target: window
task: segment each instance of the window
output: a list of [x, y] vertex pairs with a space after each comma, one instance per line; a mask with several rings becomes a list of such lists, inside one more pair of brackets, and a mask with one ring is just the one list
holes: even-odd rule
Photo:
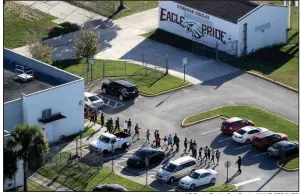
[[42, 111], [42, 118], [47, 118], [51, 116], [51, 109], [46, 109]]
[[208, 176], [210, 174], [207, 173], [205, 173], [201, 175], [200, 178], [204, 178]]
[[113, 145], [116, 141], [116, 139], [112, 139], [111, 142]]
[[85, 101], [89, 101], [88, 100], [85, 96], [84, 99]]

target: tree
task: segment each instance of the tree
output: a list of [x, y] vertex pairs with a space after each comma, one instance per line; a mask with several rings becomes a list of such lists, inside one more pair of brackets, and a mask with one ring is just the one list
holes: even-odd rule
[[124, 0], [120, 0], [120, 3], [118, 8], [119, 10], [123, 10], [125, 8], [124, 4]]
[[7, 178], [11, 179], [15, 174], [16, 173], [18, 168], [17, 165], [17, 156], [15, 152], [15, 151], [7, 149], [8, 148], [4, 147], [4, 154], [3, 152], [4, 158], [4, 177]]
[[32, 162], [43, 157], [44, 157], [48, 150], [48, 144], [44, 134], [38, 126], [31, 126], [26, 124], [22, 124], [20, 125], [16, 125], [11, 133], [11, 139], [8, 140], [7, 144], [7, 148], [10, 150], [15, 150], [16, 155], [18, 159], [23, 160], [24, 180], [24, 191], [27, 191], [27, 166]]
[[52, 47], [51, 47], [44, 43], [40, 42], [40, 40], [36, 32], [31, 30], [32, 31], [26, 31], [25, 34], [25, 38], [28, 46], [29, 52], [33, 58], [48, 64], [52, 64]]
[[93, 56], [99, 51], [99, 47], [97, 43], [98, 37], [98, 36], [94, 31], [87, 29], [83, 29], [81, 32], [80, 38], [76, 39], [74, 45], [76, 52], [77, 59], [84, 58], [88, 59], [89, 57]]
[[48, 64], [52, 64], [52, 48], [46, 44], [38, 42], [39, 43], [35, 43], [28, 46], [29, 47], [29, 51], [33, 58]]

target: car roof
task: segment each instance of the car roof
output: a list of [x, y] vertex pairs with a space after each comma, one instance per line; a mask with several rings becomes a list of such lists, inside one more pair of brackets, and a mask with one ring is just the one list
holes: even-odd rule
[[102, 134], [105, 136], [110, 138], [114, 138], [117, 137], [113, 134], [107, 132]]
[[261, 138], [267, 137], [275, 134], [275, 133], [271, 131], [267, 131], [256, 135], [256, 137]]
[[88, 92], [84, 92], [84, 96], [86, 97], [95, 96], [95, 94]]
[[285, 141], [280, 141], [274, 144], [274, 145], [277, 144], [275, 145], [286, 146], [284, 145], [294, 144], [294, 143], [284, 140]]
[[256, 129], [256, 127], [251, 126], [247, 126], [242, 128], [241, 129], [247, 132], [251, 131], [252, 130]]
[[191, 161], [195, 161], [195, 158], [194, 158], [190, 156], [183, 156], [185, 157], [181, 157], [172, 161], [169, 162], [175, 165], [179, 165], [186, 162]]
[[231, 123], [242, 120], [244, 120], [238, 117], [233, 117], [228, 119], [224, 122]]
[[206, 169], [199, 169], [194, 171], [194, 172], [201, 174], [205, 173], [209, 172], [211, 172]]
[[262, 127], [257, 127], [257, 129], [260, 129], [262, 131], [269, 131], [269, 129]]
[[158, 151], [160, 150], [149, 147], [144, 147], [140, 149], [137, 151], [141, 151], [146, 153], [147, 152]]
[[125, 86], [128, 87], [132, 87], [136, 86], [136, 85], [128, 81], [124, 80], [116, 80], [115, 82]]

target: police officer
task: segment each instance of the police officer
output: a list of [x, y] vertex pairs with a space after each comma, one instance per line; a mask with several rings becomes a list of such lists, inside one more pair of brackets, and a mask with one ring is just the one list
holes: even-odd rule
[[242, 160], [240, 155], [238, 159], [236, 162], [236, 163], [238, 166], [238, 173], [242, 174], [240, 173], [242, 173], [241, 168], [241, 164]]
[[103, 113], [102, 112], [100, 117], [101, 123], [101, 128], [103, 128], [104, 124], [104, 117], [105, 117]]
[[188, 152], [189, 154], [190, 150], [193, 150], [193, 140], [191, 138], [190, 143]]
[[115, 122], [115, 128], [113, 134], [116, 130], [117, 128], [119, 132], [120, 129], [119, 120], [119, 117], [118, 117]]
[[179, 144], [180, 140], [176, 133], [175, 134], [174, 138], [174, 142], [173, 146], [175, 143], [176, 147], [176, 150], [178, 153], [179, 149]]
[[211, 151], [210, 153], [211, 150], [208, 148], [207, 149], [207, 157], [210, 162]]
[[220, 155], [220, 151], [218, 150], [216, 151], [216, 155], [217, 165], [219, 163]]
[[212, 147], [211, 154], [211, 160], [213, 163], [214, 164], [215, 164], [214, 160], [215, 152], [215, 151]]

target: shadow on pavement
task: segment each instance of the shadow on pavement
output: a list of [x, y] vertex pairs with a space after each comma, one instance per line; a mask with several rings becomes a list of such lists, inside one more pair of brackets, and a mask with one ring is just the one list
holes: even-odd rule
[[193, 190], [189, 189], [185, 189], [178, 186], [175, 187], [175, 191], [182, 192], [202, 192], [200, 191], [209, 187], [214, 186], [214, 184], [208, 184], [206, 185], [202, 185], [204, 186], [197, 187], [194, 189]]
[[251, 150], [251, 145], [244, 144], [240, 144], [234, 141], [228, 141], [228, 145], [227, 146], [223, 151], [224, 154], [229, 155], [236, 156], [241, 154], [247, 151], [249, 151], [250, 148]]
[[267, 184], [281, 172], [281, 169], [278, 169], [278, 171], [276, 171], [274, 175], [273, 175], [262, 185], [257, 189], [257, 191], [261, 191]]
[[212, 142], [210, 145], [210, 147], [214, 149], [218, 149], [228, 146], [228, 143], [231, 141], [229, 141], [231, 137], [231, 136], [226, 134], [220, 133]]
[[161, 181], [155, 180], [148, 185], [155, 189], [161, 192], [167, 192], [175, 189], [174, 188], [173, 186], [166, 183], [162, 183]]

